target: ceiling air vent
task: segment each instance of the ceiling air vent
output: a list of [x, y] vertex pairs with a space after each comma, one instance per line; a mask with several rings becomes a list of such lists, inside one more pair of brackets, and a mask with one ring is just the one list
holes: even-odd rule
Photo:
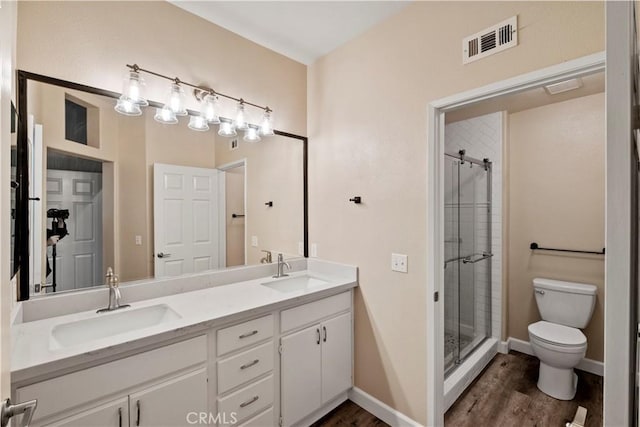
[[498, 24], [463, 39], [463, 65], [488, 56], [517, 45], [517, 15]]

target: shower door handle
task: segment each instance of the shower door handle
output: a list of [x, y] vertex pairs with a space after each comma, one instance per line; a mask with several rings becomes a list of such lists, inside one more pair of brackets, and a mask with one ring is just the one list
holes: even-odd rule
[[[489, 258], [493, 257], [493, 253], [484, 252], [481, 254], [473, 254], [463, 259], [463, 264], [471, 263], [473, 264]], [[476, 255], [481, 255], [481, 257], [477, 259], [471, 259]]]

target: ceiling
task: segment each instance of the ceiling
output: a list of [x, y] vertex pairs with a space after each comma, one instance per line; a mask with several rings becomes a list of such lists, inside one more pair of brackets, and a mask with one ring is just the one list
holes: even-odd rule
[[590, 95], [605, 92], [605, 80], [604, 72], [599, 73], [585, 76], [581, 78], [583, 86], [577, 89], [553, 95], [548, 94], [543, 87], [531, 89], [524, 92], [508, 95], [473, 104], [464, 108], [446, 113], [445, 118], [446, 123], [450, 123], [475, 117], [500, 111], [506, 111], [510, 114], [555, 103]]
[[397, 12], [411, 2], [402, 0], [388, 1], [210, 1], [168, 0], [173, 4], [267, 48], [307, 65], [359, 35]]

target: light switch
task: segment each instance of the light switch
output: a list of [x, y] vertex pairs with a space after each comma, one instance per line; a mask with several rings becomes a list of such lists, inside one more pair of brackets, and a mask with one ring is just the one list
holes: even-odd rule
[[310, 256], [312, 257], [316, 257], [318, 256], [317, 251], [317, 245], [316, 243], [313, 243], [311, 244], [310, 253], [311, 251]]
[[404, 254], [400, 254], [392, 253], [391, 263], [391, 267], [392, 271], [407, 273], [408, 271], [408, 256]]
[[252, 236], [251, 239], [251, 243], [252, 247], [258, 247], [258, 237], [256, 236]]
[[140, 246], [142, 245], [142, 236], [140, 235], [136, 235], [135, 238], [135, 245]]

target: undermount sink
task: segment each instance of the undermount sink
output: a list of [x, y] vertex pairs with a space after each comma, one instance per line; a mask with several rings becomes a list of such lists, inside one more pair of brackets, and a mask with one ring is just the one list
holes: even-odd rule
[[286, 278], [275, 279], [269, 282], [261, 283], [262, 285], [281, 292], [292, 292], [311, 289], [315, 287], [328, 284], [327, 281], [308, 275], [301, 275], [303, 276], [298, 276]]
[[116, 311], [98, 314], [94, 317], [54, 326], [51, 333], [53, 341], [61, 347], [67, 347], [117, 335], [154, 326], [166, 322], [182, 318], [181, 316], [165, 304], [161, 304], [137, 309], [125, 308]]

